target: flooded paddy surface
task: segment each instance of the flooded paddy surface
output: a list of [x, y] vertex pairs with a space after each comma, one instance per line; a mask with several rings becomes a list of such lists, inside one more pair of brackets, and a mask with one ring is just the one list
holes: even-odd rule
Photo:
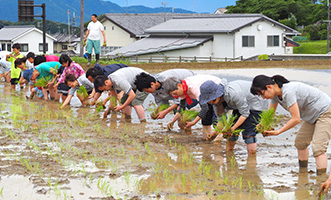
[[[94, 107], [79, 107], [77, 99], [70, 108], [59, 110], [60, 103], [53, 101], [25, 100], [27, 90], [10, 93], [10, 85], [0, 82], [0, 199], [90, 199], [94, 200], [109, 199], [252, 199], [318, 199], [319, 185], [328, 176], [316, 177], [314, 157], [310, 156], [309, 160], [308, 171], [299, 173], [297, 153], [293, 144], [296, 132], [299, 126], [276, 137], [264, 138], [258, 134], [258, 147], [256, 156], [247, 156], [245, 142], [240, 138], [233, 153], [225, 153], [225, 139], [219, 145], [202, 139], [201, 124], [193, 126], [192, 135], [187, 135], [175, 125], [174, 131], [167, 131], [166, 126], [173, 116], [172, 114], [161, 120], [150, 120], [148, 107], [153, 98], [148, 99], [145, 103], [147, 123], [140, 123], [134, 111], [132, 120], [125, 120], [120, 113], [113, 113], [106, 119], [102, 119], [102, 112], [98, 113]], [[331, 95], [331, 72], [326, 70], [320, 71], [281, 69], [232, 69], [221, 70], [196, 71], [197, 73], [212, 74], [231, 80], [241, 79], [250, 80], [256, 75], [263, 73], [268, 75], [281, 74], [291, 80], [298, 80], [314, 86]], [[278, 113], [284, 115], [280, 124], [284, 124], [289, 118], [285, 111], [279, 108]]]

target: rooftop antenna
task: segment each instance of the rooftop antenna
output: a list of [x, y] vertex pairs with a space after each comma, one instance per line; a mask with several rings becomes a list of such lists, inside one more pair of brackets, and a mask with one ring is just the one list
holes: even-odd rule
[[164, 6], [164, 21], [166, 21], [166, 5], [170, 4], [165, 2], [160, 2], [162, 3], [160, 4]]

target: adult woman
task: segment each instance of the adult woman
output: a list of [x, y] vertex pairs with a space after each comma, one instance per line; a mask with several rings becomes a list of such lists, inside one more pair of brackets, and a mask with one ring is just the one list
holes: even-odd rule
[[331, 98], [326, 94], [315, 88], [303, 83], [289, 81], [281, 75], [277, 75], [270, 77], [263, 75], [259, 75], [254, 78], [251, 88], [251, 94], [259, 95], [266, 99], [272, 99], [270, 107], [276, 109], [279, 104], [291, 113], [291, 118], [287, 123], [278, 130], [268, 131], [263, 132], [265, 136], [278, 135], [285, 131], [290, 129], [300, 123], [300, 119], [304, 120], [295, 140], [295, 146], [297, 149], [300, 168], [307, 168], [309, 153], [308, 147], [312, 142], [312, 148], [316, 163], [317, 173], [318, 175], [326, 172], [327, 164], [327, 157], [326, 153], [331, 134], [331, 107]]

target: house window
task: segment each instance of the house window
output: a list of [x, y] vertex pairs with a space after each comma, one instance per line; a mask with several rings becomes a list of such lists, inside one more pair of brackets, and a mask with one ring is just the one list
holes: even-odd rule
[[7, 43], [7, 51], [11, 51], [11, 44], [9, 43]]
[[65, 50], [69, 49], [68, 48], [68, 45], [62, 45], [62, 49]]
[[279, 46], [279, 37], [278, 35], [275, 35], [271, 36], [267, 36], [267, 46], [270, 47], [275, 47]]
[[112, 26], [112, 30], [114, 30], [114, 26]]
[[106, 30], [106, 26], [104, 26], [104, 30]]
[[[39, 43], [39, 51], [42, 52], [44, 51], [43, 47], [43, 43]], [[48, 51], [48, 43], [46, 43], [46, 51]]]
[[1, 44], [1, 48], [4, 52], [6, 49], [6, 44], [4, 43]]
[[20, 44], [20, 51], [23, 52], [28, 52], [29, 51], [28, 44]]
[[242, 36], [242, 47], [255, 47], [255, 36]]

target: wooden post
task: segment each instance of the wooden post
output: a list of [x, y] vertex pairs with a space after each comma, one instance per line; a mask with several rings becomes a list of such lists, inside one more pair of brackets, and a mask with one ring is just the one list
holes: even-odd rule
[[136, 63], [138, 63], [138, 56], [136, 54]]
[[194, 56], [194, 62], [196, 62], [196, 56]]
[[227, 62], [227, 57], [225, 57], [225, 62]]
[[150, 56], [150, 58], [149, 62], [152, 63], [152, 56]]
[[212, 57], [210, 55], [209, 60], [211, 63], [212, 61]]

